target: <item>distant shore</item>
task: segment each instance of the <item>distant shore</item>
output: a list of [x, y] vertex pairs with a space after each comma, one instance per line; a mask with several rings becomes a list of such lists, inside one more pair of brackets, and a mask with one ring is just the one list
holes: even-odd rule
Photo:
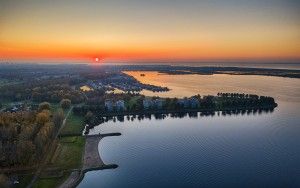
[[157, 65], [150, 65], [138, 66], [130, 65], [132, 66], [127, 65], [129, 66], [121, 66], [118, 68], [122, 71], [156, 71], [163, 74], [176, 75], [196, 74], [205, 75], [221, 74], [238, 75], [247, 75], [270, 76], [281, 77], [296, 78], [300, 78], [300, 70], [294, 69], [285, 69], [263, 68], [240, 67], [222, 66], [200, 66], [196, 67], [190, 66], [185, 66]]

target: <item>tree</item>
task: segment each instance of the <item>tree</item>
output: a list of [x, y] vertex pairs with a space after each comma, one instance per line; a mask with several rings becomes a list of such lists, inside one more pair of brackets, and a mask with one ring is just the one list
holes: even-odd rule
[[36, 123], [40, 125], [43, 125], [50, 120], [50, 112], [47, 110], [43, 110], [43, 111], [37, 114], [36, 119]]
[[50, 104], [47, 102], [43, 102], [39, 104], [38, 111], [40, 112], [44, 110], [50, 110]]
[[63, 109], [67, 109], [70, 108], [71, 104], [71, 100], [67, 99], [62, 99], [60, 103], [60, 104]]
[[7, 176], [3, 174], [0, 174], [0, 187], [7, 188], [9, 187], [9, 180]]
[[54, 113], [53, 118], [53, 122], [56, 129], [57, 130], [59, 129], [63, 122], [64, 118], [64, 113], [62, 109], [58, 109], [57, 112]]

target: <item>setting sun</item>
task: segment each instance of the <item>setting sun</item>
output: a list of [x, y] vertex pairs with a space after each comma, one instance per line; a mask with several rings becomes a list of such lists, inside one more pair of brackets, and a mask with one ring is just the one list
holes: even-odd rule
[[134, 187], [153, 188], [177, 187], [192, 188], [198, 187], [213, 188], [223, 187], [246, 188], [261, 187], [282, 188], [300, 188], [300, 109], [300, 0], [83, 0], [0, 0], [0, 187], [85, 188], [111, 188]]

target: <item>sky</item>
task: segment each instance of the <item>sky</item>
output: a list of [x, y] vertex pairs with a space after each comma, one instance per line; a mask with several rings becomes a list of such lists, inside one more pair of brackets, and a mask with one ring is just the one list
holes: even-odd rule
[[300, 59], [300, 0], [294, 0], [151, 0], [42, 0], [0, 0], [0, 59], [45, 59], [50, 58], [83, 59], [134, 60], [138, 59], [145, 60], [202, 60], [233, 59]]

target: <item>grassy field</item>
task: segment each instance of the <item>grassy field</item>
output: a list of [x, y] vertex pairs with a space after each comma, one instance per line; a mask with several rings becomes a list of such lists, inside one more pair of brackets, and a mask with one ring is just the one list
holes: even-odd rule
[[81, 135], [85, 125], [84, 124], [84, 117], [80, 116], [77, 116], [72, 113], [74, 112], [71, 112], [67, 120], [66, 119], [66, 124], [64, 128], [62, 130], [60, 134], [62, 135], [67, 134], [74, 134]]
[[[85, 142], [85, 138], [82, 136], [74, 136], [70, 137], [64, 137], [59, 139], [58, 146], [44, 172], [44, 175], [37, 180], [32, 187], [37, 188], [41, 187], [44, 188], [53, 188], [57, 187], [67, 179], [73, 169], [77, 169], [81, 168]], [[60, 174], [64, 169], [64, 173]]]
[[66, 173], [65, 175], [59, 178], [47, 178], [39, 179], [34, 183], [33, 188], [53, 188], [57, 187], [65, 180], [66, 180], [69, 175], [69, 173]]
[[84, 150], [85, 138], [80, 136], [79, 136], [77, 137], [64, 137], [60, 139], [59, 144], [51, 161], [51, 167], [56, 167], [60, 169], [71, 169], [80, 168], [82, 164], [83, 148]]

